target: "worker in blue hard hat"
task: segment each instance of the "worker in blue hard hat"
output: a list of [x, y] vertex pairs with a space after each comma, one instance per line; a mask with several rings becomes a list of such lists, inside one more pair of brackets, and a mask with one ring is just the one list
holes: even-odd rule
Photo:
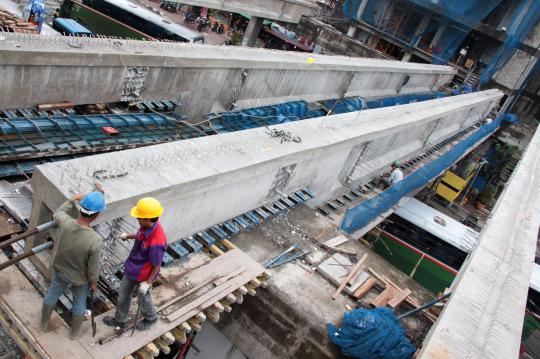
[[41, 331], [49, 331], [49, 320], [59, 298], [67, 287], [71, 287], [71, 291], [73, 295], [71, 328], [70, 339], [78, 339], [83, 334], [82, 325], [86, 311], [86, 300], [89, 289], [96, 293], [99, 270], [99, 260], [103, 244], [102, 237], [90, 228], [90, 224], [98, 217], [99, 213], [106, 210], [105, 199], [103, 192], [93, 192], [86, 194], [77, 194], [65, 202], [54, 212], [53, 217], [58, 227], [57, 243], [55, 243], [56, 251], [52, 264], [53, 270], [51, 284], [44, 298], [41, 317]]

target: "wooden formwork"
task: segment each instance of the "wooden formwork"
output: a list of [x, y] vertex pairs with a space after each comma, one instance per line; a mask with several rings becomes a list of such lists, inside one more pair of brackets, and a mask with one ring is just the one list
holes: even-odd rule
[[215, 257], [204, 255], [195, 256], [182, 265], [162, 268], [161, 274], [163, 284], [153, 289], [152, 295], [160, 317], [157, 323], [147, 331], [137, 331], [130, 337], [131, 331], [119, 333], [113, 328], [105, 326], [101, 321], [103, 316], [112, 315], [114, 311], [108, 311], [96, 317], [97, 327], [97, 336], [92, 338], [89, 323], [84, 323], [88, 329], [79, 340], [69, 340], [69, 326], [54, 312], [51, 321], [51, 331], [45, 334], [39, 330], [39, 320], [42, 301], [42, 297], [25, 276], [15, 267], [9, 267], [2, 272], [4, 280], [0, 282], [0, 322], [8, 331], [26, 354], [32, 358], [77, 358], [86, 359], [109, 358], [113, 359], [130, 358], [153, 358], [161, 352], [168, 353], [170, 345], [176, 341], [184, 343], [188, 333], [200, 330], [203, 322], [208, 319], [216, 323], [222, 314], [232, 310], [232, 305], [242, 303], [244, 295], [255, 295], [258, 287], [265, 285], [270, 276], [263, 267], [229, 242], [224, 250], [208, 249]]

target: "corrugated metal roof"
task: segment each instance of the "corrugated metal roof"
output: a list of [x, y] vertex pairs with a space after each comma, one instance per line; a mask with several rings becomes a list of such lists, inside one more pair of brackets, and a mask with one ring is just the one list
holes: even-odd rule
[[413, 198], [411, 198], [395, 211], [394, 213], [437, 237], [467, 253], [471, 253], [475, 247], [479, 237], [478, 232], [462, 224], [454, 219], [435, 209]]

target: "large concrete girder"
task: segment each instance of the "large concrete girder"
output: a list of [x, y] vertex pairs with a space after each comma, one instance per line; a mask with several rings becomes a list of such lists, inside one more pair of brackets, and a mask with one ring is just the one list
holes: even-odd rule
[[18, 108], [31, 107], [37, 104], [69, 101], [78, 104], [144, 99], [176, 99], [182, 102], [189, 117], [198, 116], [219, 109], [246, 108], [302, 99], [312, 101], [359, 95], [367, 98], [433, 91], [451, 80], [455, 70], [450, 67], [374, 59], [316, 55], [314, 64], [307, 63], [308, 54], [249, 48], [120, 40], [58, 37], [46, 38], [33, 35], [4, 34], [5, 39], [0, 42], [0, 108]]
[[318, 8], [317, 4], [313, 1], [309, 0], [250, 0], [247, 4], [246, 1], [236, 0], [185, 0], [181, 3], [233, 12], [246, 14], [259, 17], [281, 21], [295, 23], [299, 23], [301, 16], [314, 16]]
[[[276, 199], [281, 195], [308, 186], [316, 193], [319, 201], [327, 200], [342, 185], [340, 178], [356, 165], [355, 156], [363, 144], [381, 142], [381, 146], [390, 146], [392, 156], [382, 152], [373, 166], [364, 171], [367, 176], [395, 160], [397, 155], [404, 156], [422, 149], [434, 126], [447, 116], [460, 119], [465, 127], [477, 121], [491, 109], [502, 95], [497, 89], [473, 94], [451, 97], [411, 104], [324, 117], [290, 123], [272, 127], [302, 138], [301, 142], [281, 142], [281, 138], [272, 138], [264, 128], [260, 128], [193, 139], [37, 166], [32, 179], [34, 198], [30, 225], [50, 219], [49, 209], [54, 209], [73, 193], [93, 189], [94, 174], [98, 176], [107, 192], [108, 210], [98, 218], [98, 224], [126, 216], [139, 197], [154, 196], [164, 203], [165, 211], [162, 220], [171, 240], [178, 239], [248, 211]], [[456, 132], [458, 127], [449, 127], [445, 138]], [[396, 140], [386, 142], [389, 136]]]
[[536, 133], [506, 186], [481, 234], [477, 247], [461, 270], [453, 285], [452, 294], [442, 313], [426, 339], [420, 357], [425, 358], [518, 358], [530, 278], [533, 266], [540, 222], [540, 131]]

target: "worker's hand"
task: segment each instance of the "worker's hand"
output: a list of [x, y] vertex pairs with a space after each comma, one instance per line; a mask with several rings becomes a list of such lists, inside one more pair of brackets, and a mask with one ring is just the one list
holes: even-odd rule
[[142, 281], [144, 282], [139, 283], [139, 289], [138, 287], [139, 294], [144, 295], [146, 294], [151, 286], [151, 284], [146, 281]]
[[91, 282], [90, 284], [90, 288], [93, 293], [97, 293], [97, 283], [95, 282]]
[[124, 241], [126, 240], [135, 238], [135, 234], [133, 233], [129, 234], [131, 233], [128, 233], [124, 232], [120, 234], [120, 239]]
[[73, 201], [80, 201], [84, 198], [85, 194], [81, 193], [80, 193], [73, 195], [72, 198]]
[[102, 193], [105, 194], [105, 190], [103, 186], [100, 182], [96, 180], [95, 183], [94, 183], [97, 190]]

